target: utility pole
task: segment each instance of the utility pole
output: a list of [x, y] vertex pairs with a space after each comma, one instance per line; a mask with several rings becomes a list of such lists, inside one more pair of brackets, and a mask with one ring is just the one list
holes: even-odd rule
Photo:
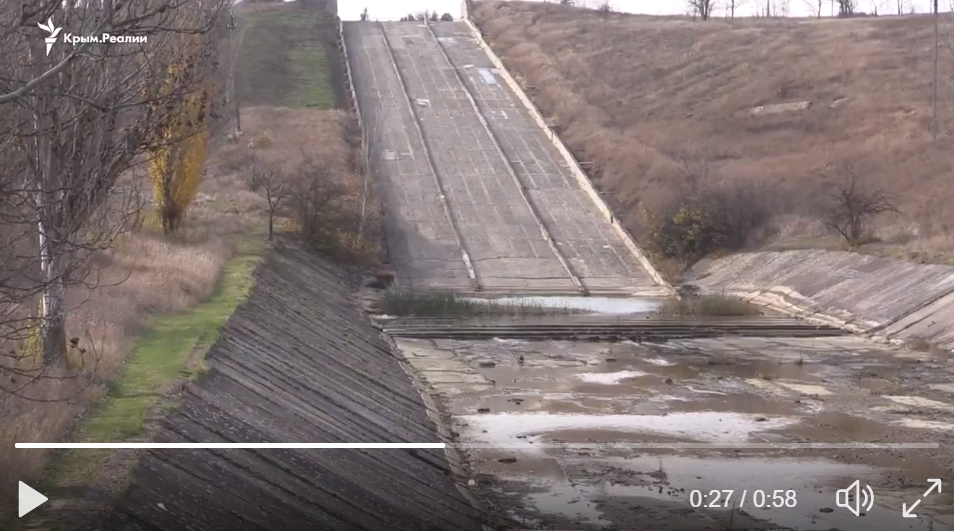
[[933, 4], [934, 12], [934, 47], [933, 70], [932, 101], [932, 112], [931, 127], [932, 137], [937, 140], [939, 127], [937, 115], [938, 91], [938, 65], [939, 43], [939, 11], [938, 0], [934, 0]]
[[230, 52], [232, 59], [230, 67], [230, 91], [232, 95], [232, 99], [234, 106], [234, 111], [236, 127], [236, 132], [241, 132], [240, 107], [235, 78], [235, 71], [237, 66], [236, 53], [233, 43], [232, 34], [238, 27], [235, 21], [234, 12], [230, 10], [229, 14], [230, 18], [229, 25], [228, 41]]

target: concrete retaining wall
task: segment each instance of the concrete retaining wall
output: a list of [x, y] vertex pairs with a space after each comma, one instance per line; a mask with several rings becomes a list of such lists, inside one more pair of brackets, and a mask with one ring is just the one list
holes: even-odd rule
[[[353, 114], [359, 127], [361, 139], [361, 161], [363, 165], [363, 186], [361, 210], [362, 223], [366, 223], [369, 216], [368, 208], [380, 208], [380, 205], [369, 204], [369, 199], [372, 193], [372, 166], [370, 160], [370, 155], [372, 148], [373, 136], [369, 130], [358, 99], [354, 83], [350, 58], [344, 34], [344, 22], [337, 17], [337, 43], [343, 64], [345, 91], [347, 101], [345, 109]], [[381, 254], [380, 258], [383, 263], [389, 263], [389, 256], [386, 238], [382, 230], [381, 239]], [[359, 233], [364, 237], [364, 225]]]
[[885, 339], [903, 341], [922, 339], [946, 349], [954, 349], [954, 268], [940, 265], [923, 265], [852, 253], [815, 250], [739, 254], [697, 264], [690, 273], [692, 283], [705, 292], [733, 295], [782, 311]]
[[[436, 442], [442, 441], [419, 388], [385, 340], [352, 304], [351, 284], [341, 269], [297, 250], [274, 252], [256, 274], [257, 286], [249, 301], [234, 313], [207, 359], [208, 371], [186, 391], [179, 409], [166, 419], [155, 439], [160, 442]], [[99, 529], [106, 531], [137, 531], [170, 529], [252, 531], [296, 529], [442, 531], [483, 529], [479, 516], [454, 477], [461, 469], [441, 450], [156, 450], [142, 455], [125, 495]]]
[[548, 138], [562, 158], [579, 184], [621, 238], [628, 249], [639, 261], [657, 283], [675, 295], [675, 292], [669, 282], [664, 279], [650, 262], [645, 254], [638, 246], [628, 231], [620, 223], [570, 151], [520, 85], [508, 71], [501, 60], [483, 38], [482, 33], [471, 20], [472, 1], [464, 0], [461, 4], [462, 18], [478, 43], [493, 63], [499, 75], [528, 110], [535, 123], [546, 132]]

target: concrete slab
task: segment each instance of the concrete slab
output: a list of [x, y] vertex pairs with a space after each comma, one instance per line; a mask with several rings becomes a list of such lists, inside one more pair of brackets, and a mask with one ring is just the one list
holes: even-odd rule
[[493, 76], [494, 66], [465, 25], [461, 24], [437, 24], [430, 26], [439, 37], [453, 38], [453, 42], [443, 41], [443, 50], [460, 73], [494, 133], [500, 140], [507, 156], [531, 197], [557, 244], [588, 287], [637, 291], [655, 288], [655, 282], [633, 254], [628, 250], [587, 194], [577, 185], [569, 169], [559, 156], [543, 130], [534, 123], [528, 110], [505, 83], [498, 83]]
[[[927, 356], [919, 363], [897, 357], [899, 349], [848, 337], [809, 339], [731, 337], [684, 340], [661, 343], [574, 343], [474, 341], [429, 341], [415, 347], [443, 349], [496, 385], [482, 390], [455, 390], [452, 384], [432, 383], [459, 434], [457, 443], [469, 460], [475, 489], [483, 499], [509, 513], [516, 527], [576, 530], [619, 529], [703, 530], [838, 529], [848, 531], [953, 530], [954, 502], [946, 496], [922, 498], [917, 519], [903, 519], [900, 505], [922, 497], [927, 477], [947, 477], [954, 466], [953, 433], [943, 389], [954, 384], [942, 358]], [[857, 478], [874, 488], [876, 505], [862, 519], [835, 505], [835, 491], [849, 486]], [[690, 493], [733, 490], [734, 502], [710, 507], [692, 507]], [[753, 507], [752, 495], [758, 489], [770, 497], [778, 489], [795, 500], [790, 507]], [[401, 351], [415, 366], [414, 345]]]
[[944, 349], [954, 349], [954, 267], [939, 265], [925, 265], [852, 253], [820, 250], [798, 250], [800, 251], [744, 253], [698, 263], [691, 271], [692, 282], [705, 291], [735, 295], [791, 313], [821, 320], [861, 332], [870, 332], [883, 337], [905, 341], [916, 339], [926, 340]]
[[[428, 26], [414, 23], [352, 23], [344, 25], [357, 96], [371, 135], [370, 152], [372, 170], [380, 183], [387, 211], [385, 226], [399, 282], [412, 288], [470, 290], [462, 252], [468, 256], [484, 291], [565, 294], [577, 293], [576, 278], [594, 293], [656, 297], [669, 294], [659, 286], [575, 181], [569, 178], [568, 169], [547, 148], [546, 132], [535, 125], [507, 86], [494, 82], [495, 69], [462, 22], [434, 24], [435, 35]], [[441, 189], [450, 212], [446, 214], [441, 204]], [[460, 236], [461, 246], [455, 241], [454, 226]]]
[[[207, 357], [208, 370], [196, 383], [185, 388], [181, 406], [156, 428], [155, 441], [172, 443], [313, 442], [441, 442], [441, 436], [428, 415], [424, 397], [389, 346], [358, 309], [350, 305], [350, 286], [346, 272], [305, 252], [283, 251], [274, 253], [256, 274], [256, 292], [230, 319]], [[46, 514], [41, 508], [30, 522], [30, 529], [99, 529], [105, 531], [214, 530], [249, 531], [389, 529], [411, 531], [483, 531], [482, 518], [454, 479], [454, 470], [443, 450], [152, 450], [139, 455], [124, 496], [92, 527], [70, 510], [77, 504], [66, 503]], [[78, 492], [49, 492], [45, 494], [62, 502]]]

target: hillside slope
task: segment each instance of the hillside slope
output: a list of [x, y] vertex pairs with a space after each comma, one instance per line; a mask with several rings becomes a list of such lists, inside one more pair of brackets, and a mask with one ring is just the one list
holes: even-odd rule
[[[614, 14], [604, 19], [594, 11], [549, 4], [489, 1], [476, 3], [473, 18], [508, 68], [526, 88], [542, 112], [562, 127], [561, 135], [581, 161], [594, 162], [591, 175], [635, 235], [640, 235], [643, 206], [653, 207], [672, 196], [685, 166], [706, 166], [715, 179], [766, 184], [774, 201], [773, 236], [768, 243], [773, 247], [832, 247], [839, 243], [823, 230], [814, 211], [845, 163], [853, 163], [858, 174], [871, 186], [882, 186], [895, 195], [902, 214], [879, 218], [875, 233], [882, 241], [861, 250], [928, 261], [951, 261], [954, 247], [946, 234], [954, 190], [951, 178], [953, 158], [950, 141], [933, 142], [930, 134], [933, 27], [930, 17], [887, 17], [846, 20], [752, 19], [693, 21], [687, 19]], [[942, 131], [954, 131], [954, 87], [950, 82], [954, 68], [954, 50], [946, 44], [954, 32], [954, 18], [943, 17], [941, 31], [939, 119]], [[811, 101], [808, 109], [773, 112], [772, 104]]]
[[[184, 392], [182, 405], [163, 422], [156, 435], [156, 441], [220, 443], [438, 442], [440, 437], [420, 393], [387, 342], [353, 304], [351, 280], [345, 268], [294, 248], [273, 251], [255, 274], [256, 288], [247, 303], [235, 312], [207, 357], [208, 371]], [[220, 529], [245, 530], [326, 529], [330, 530], [383, 529], [424, 531], [481, 529], [480, 516], [458, 490], [444, 451], [439, 450], [154, 450], [143, 454], [125, 493], [98, 530]]]

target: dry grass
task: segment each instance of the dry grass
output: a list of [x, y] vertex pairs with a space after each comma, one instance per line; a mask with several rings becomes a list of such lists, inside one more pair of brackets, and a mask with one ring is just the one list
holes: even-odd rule
[[337, 60], [337, 27], [334, 15], [320, 0], [304, 7], [301, 1], [267, 5], [240, 3], [238, 10], [242, 56], [237, 66], [236, 77], [238, 96], [245, 106], [280, 105], [292, 107], [331, 108], [343, 98], [342, 86], [328, 81], [342, 78], [341, 61]]
[[[69, 314], [69, 336], [92, 336], [99, 357], [93, 385], [69, 403], [32, 401], [0, 395], [0, 475], [0, 498], [14, 499], [17, 480], [39, 481], [45, 470], [46, 453], [38, 450], [14, 450], [12, 442], [48, 442], [61, 440], [96, 398], [111, 396], [108, 390], [120, 384], [114, 379], [139, 339], [164, 333], [147, 327], [147, 318], [159, 314], [171, 314], [202, 307], [196, 304], [210, 296], [224, 267], [237, 252], [233, 242], [243, 242], [242, 234], [264, 228], [266, 202], [245, 187], [236, 162], [250, 139], [267, 134], [271, 140], [270, 155], [293, 160], [305, 151], [328, 166], [332, 175], [344, 182], [348, 193], [339, 202], [355, 213], [365, 198], [361, 166], [354, 157], [357, 135], [353, 122], [334, 109], [295, 109], [267, 107], [292, 104], [307, 107], [334, 105], [335, 62], [320, 56], [336, 30], [322, 2], [312, 2], [303, 16], [299, 3], [250, 9], [260, 32], [267, 35], [269, 24], [288, 25], [293, 18], [303, 19], [301, 30], [319, 32], [297, 50], [286, 40], [278, 44], [288, 47], [285, 66], [275, 71], [259, 69], [263, 57], [274, 57], [275, 50], [264, 48], [253, 38], [241, 34], [236, 45], [240, 72], [248, 73], [250, 78], [239, 76], [239, 91], [246, 94], [254, 93], [262, 106], [242, 110], [243, 136], [232, 143], [221, 145], [211, 156], [202, 186], [181, 232], [172, 239], [164, 237], [148, 222], [143, 230], [124, 236], [114, 250], [99, 257], [101, 282], [92, 292], [75, 289], [68, 295], [77, 308]], [[47, 380], [32, 387], [31, 396], [42, 398], [74, 396], [78, 383]], [[375, 249], [381, 238], [376, 218], [380, 211], [371, 188], [365, 236]], [[297, 84], [301, 90], [295, 93], [283, 92], [283, 88]], [[12, 505], [0, 505], [0, 523], [5, 520], [2, 511]]]
[[678, 299], [669, 299], [657, 312], [663, 315], [689, 317], [729, 317], [758, 316], [763, 314], [762, 310], [750, 303], [733, 297], [718, 295], [703, 295], [695, 297], [686, 297]]
[[246, 227], [255, 210], [246, 208], [220, 209], [221, 204], [244, 204], [243, 194], [231, 182], [231, 176], [211, 173], [202, 184], [200, 197], [188, 215], [184, 231], [170, 240], [148, 227], [140, 231], [124, 235], [112, 250], [97, 257], [99, 282], [96, 288], [76, 287], [67, 295], [72, 309], [68, 316], [68, 336], [90, 337], [98, 360], [85, 366], [94, 384], [90, 385], [77, 379], [61, 380], [46, 379], [38, 381], [22, 391], [25, 396], [48, 401], [29, 400], [8, 395], [0, 397], [3, 421], [0, 425], [0, 475], [11, 480], [0, 482], [0, 496], [10, 500], [15, 496], [16, 480], [37, 481], [42, 473], [47, 452], [43, 450], [15, 450], [13, 442], [54, 442], [62, 439], [78, 415], [105, 392], [104, 383], [116, 375], [138, 337], [145, 330], [148, 316], [183, 311], [209, 295], [223, 265], [233, 253], [232, 237]]
[[[362, 181], [349, 167], [351, 148], [346, 140], [340, 111], [329, 109], [296, 109], [260, 107], [243, 109], [244, 135], [235, 143], [221, 146], [208, 162], [207, 174], [181, 233], [169, 239], [147, 222], [143, 230], [122, 236], [116, 247], [98, 258], [99, 285], [91, 290], [77, 288], [69, 295], [74, 309], [69, 315], [69, 336], [92, 336], [99, 359], [94, 368], [95, 384], [68, 403], [61, 401], [47, 402], [0, 397], [3, 421], [0, 425], [0, 475], [18, 480], [39, 481], [48, 452], [40, 450], [14, 450], [12, 442], [48, 442], [61, 440], [88, 405], [104, 395], [107, 382], [115, 376], [146, 327], [148, 317], [159, 314], [172, 314], [189, 309], [209, 296], [223, 266], [235, 252], [233, 243], [238, 235], [264, 228], [265, 200], [245, 187], [235, 163], [238, 154], [249, 151], [248, 140], [267, 134], [272, 140], [271, 146], [260, 151], [293, 164], [305, 151], [327, 165], [348, 187], [348, 195], [342, 199], [347, 208], [358, 211]], [[80, 381], [43, 380], [26, 390], [29, 396], [44, 399], [76, 396]], [[0, 496], [14, 497], [16, 482], [0, 482]], [[373, 215], [366, 233], [371, 234], [379, 229]], [[368, 210], [377, 215], [377, 206]]]
[[[642, 209], [664, 201], [673, 193], [682, 159], [707, 160], [720, 180], [762, 183], [772, 187], [779, 204], [771, 244], [777, 248], [840, 246], [822, 230], [812, 213], [830, 166], [857, 160], [869, 182], [884, 186], [899, 199], [902, 215], [880, 219], [874, 230], [881, 242], [865, 246], [863, 251], [927, 261], [951, 262], [954, 252], [948, 219], [954, 214], [954, 181], [949, 178], [954, 161], [949, 136], [935, 144], [929, 132], [933, 38], [931, 17], [886, 17], [846, 20], [784, 19], [719, 19], [702, 23], [683, 19], [615, 14], [604, 20], [592, 11], [537, 3], [488, 1], [477, 3], [476, 20], [489, 42], [528, 91], [543, 113], [563, 126], [562, 136], [581, 160], [595, 162], [594, 182], [609, 194], [619, 215], [638, 236]], [[943, 131], [954, 131], [954, 51], [946, 44], [954, 40], [954, 17], [942, 15], [939, 114]], [[809, 109], [772, 113], [752, 113], [757, 106], [810, 100]]]
[[[372, 265], [380, 259], [381, 248], [380, 209], [373, 183], [366, 181], [362, 165], [357, 159], [350, 126], [353, 118], [343, 111], [335, 109], [296, 109], [281, 107], [255, 107], [244, 110], [243, 123], [249, 133], [236, 143], [223, 148], [221, 153], [224, 169], [240, 173], [249, 164], [251, 153], [264, 160], [278, 163], [288, 172], [295, 173], [309, 160], [321, 162], [322, 168], [336, 192], [336, 197], [324, 208], [322, 229], [319, 234], [307, 234], [309, 241], [325, 252], [340, 260], [359, 265]], [[288, 212], [282, 221], [287, 229], [302, 229], [295, 225], [293, 212]], [[263, 224], [267, 223], [264, 204], [260, 203]]]

